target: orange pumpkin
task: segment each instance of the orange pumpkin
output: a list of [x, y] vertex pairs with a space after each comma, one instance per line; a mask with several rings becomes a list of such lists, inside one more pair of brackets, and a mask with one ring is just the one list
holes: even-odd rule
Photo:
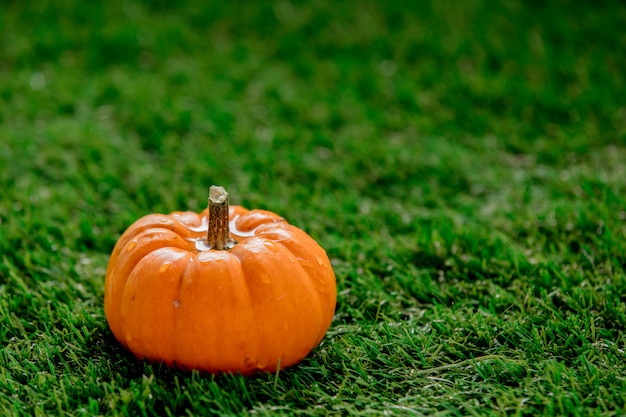
[[114, 247], [107, 270], [105, 284], [105, 314], [111, 329], [117, 340], [139, 358], [165, 363], [174, 367], [218, 373], [226, 372], [248, 374], [258, 371], [273, 371], [298, 363], [321, 341], [332, 320], [336, 301], [336, 287], [335, 276], [325, 251], [306, 233], [272, 212], [261, 210], [248, 210], [238, 206], [228, 207], [228, 195], [222, 187], [212, 187], [209, 208], [200, 213], [175, 212], [168, 215], [152, 214], [139, 219], [126, 230]]

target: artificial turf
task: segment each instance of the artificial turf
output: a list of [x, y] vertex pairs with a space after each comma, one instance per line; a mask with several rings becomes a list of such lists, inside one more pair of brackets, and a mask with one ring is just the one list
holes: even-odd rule
[[[291, 1], [24, 1], [3, 1], [0, 23], [0, 415], [308, 415], [626, 415], [626, 7], [622, 1]], [[272, 374], [215, 376], [183, 372], [135, 360], [112, 337], [103, 313], [104, 275], [111, 249], [125, 228], [145, 213], [203, 209], [212, 183], [227, 187], [235, 204], [275, 211], [313, 236], [326, 249], [335, 268], [339, 293], [336, 316], [323, 342], [300, 365]]]

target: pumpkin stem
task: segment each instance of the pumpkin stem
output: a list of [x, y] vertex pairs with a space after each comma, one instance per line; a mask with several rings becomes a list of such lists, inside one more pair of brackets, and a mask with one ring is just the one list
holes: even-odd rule
[[229, 203], [228, 192], [221, 186], [211, 186], [209, 194], [208, 205], [209, 213], [208, 218], [207, 245], [210, 249], [225, 250], [232, 248], [237, 242], [230, 237], [229, 228]]

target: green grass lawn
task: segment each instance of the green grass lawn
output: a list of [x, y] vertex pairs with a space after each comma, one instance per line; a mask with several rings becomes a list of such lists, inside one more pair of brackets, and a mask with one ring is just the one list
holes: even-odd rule
[[[313, 1], [309, 2], [97, 1], [4, 1], [0, 15], [0, 415], [329, 415], [601, 415], [626, 416], [626, 5], [621, 1]], [[313, 236], [327, 251], [336, 271], [339, 295], [336, 316], [323, 342], [299, 365], [276, 374], [215, 376], [181, 372], [137, 361], [119, 345], [109, 330], [103, 311], [104, 274], [113, 245], [131, 222], [148, 213], [204, 209], [211, 184], [221, 184], [231, 192], [231, 203], [275, 211]]]

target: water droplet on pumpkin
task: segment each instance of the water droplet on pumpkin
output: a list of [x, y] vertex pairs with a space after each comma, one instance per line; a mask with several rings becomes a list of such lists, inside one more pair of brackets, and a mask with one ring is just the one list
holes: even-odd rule
[[212, 262], [211, 252], [200, 252], [197, 256], [197, 260], [202, 264], [207, 264], [211, 262]]
[[268, 358], [266, 357], [262, 358], [259, 358], [258, 362], [257, 363], [257, 368], [259, 369], [263, 369], [267, 366], [268, 362]]
[[179, 308], [180, 306], [180, 302], [178, 300], [174, 300], [173, 303], [174, 308]]
[[134, 241], [129, 242], [126, 247], [126, 251], [130, 251], [134, 249], [137, 244], [137, 240], [132, 240]]
[[308, 268], [312, 268], [313, 266], [311, 262], [310, 262], [306, 259], [299, 257], [297, 259], [301, 266]]
[[170, 261], [163, 263], [159, 269], [160, 272], [162, 273], [166, 271], [171, 265]]
[[325, 263], [324, 259], [318, 255], [315, 255], [315, 257], [319, 265], [324, 265]]

